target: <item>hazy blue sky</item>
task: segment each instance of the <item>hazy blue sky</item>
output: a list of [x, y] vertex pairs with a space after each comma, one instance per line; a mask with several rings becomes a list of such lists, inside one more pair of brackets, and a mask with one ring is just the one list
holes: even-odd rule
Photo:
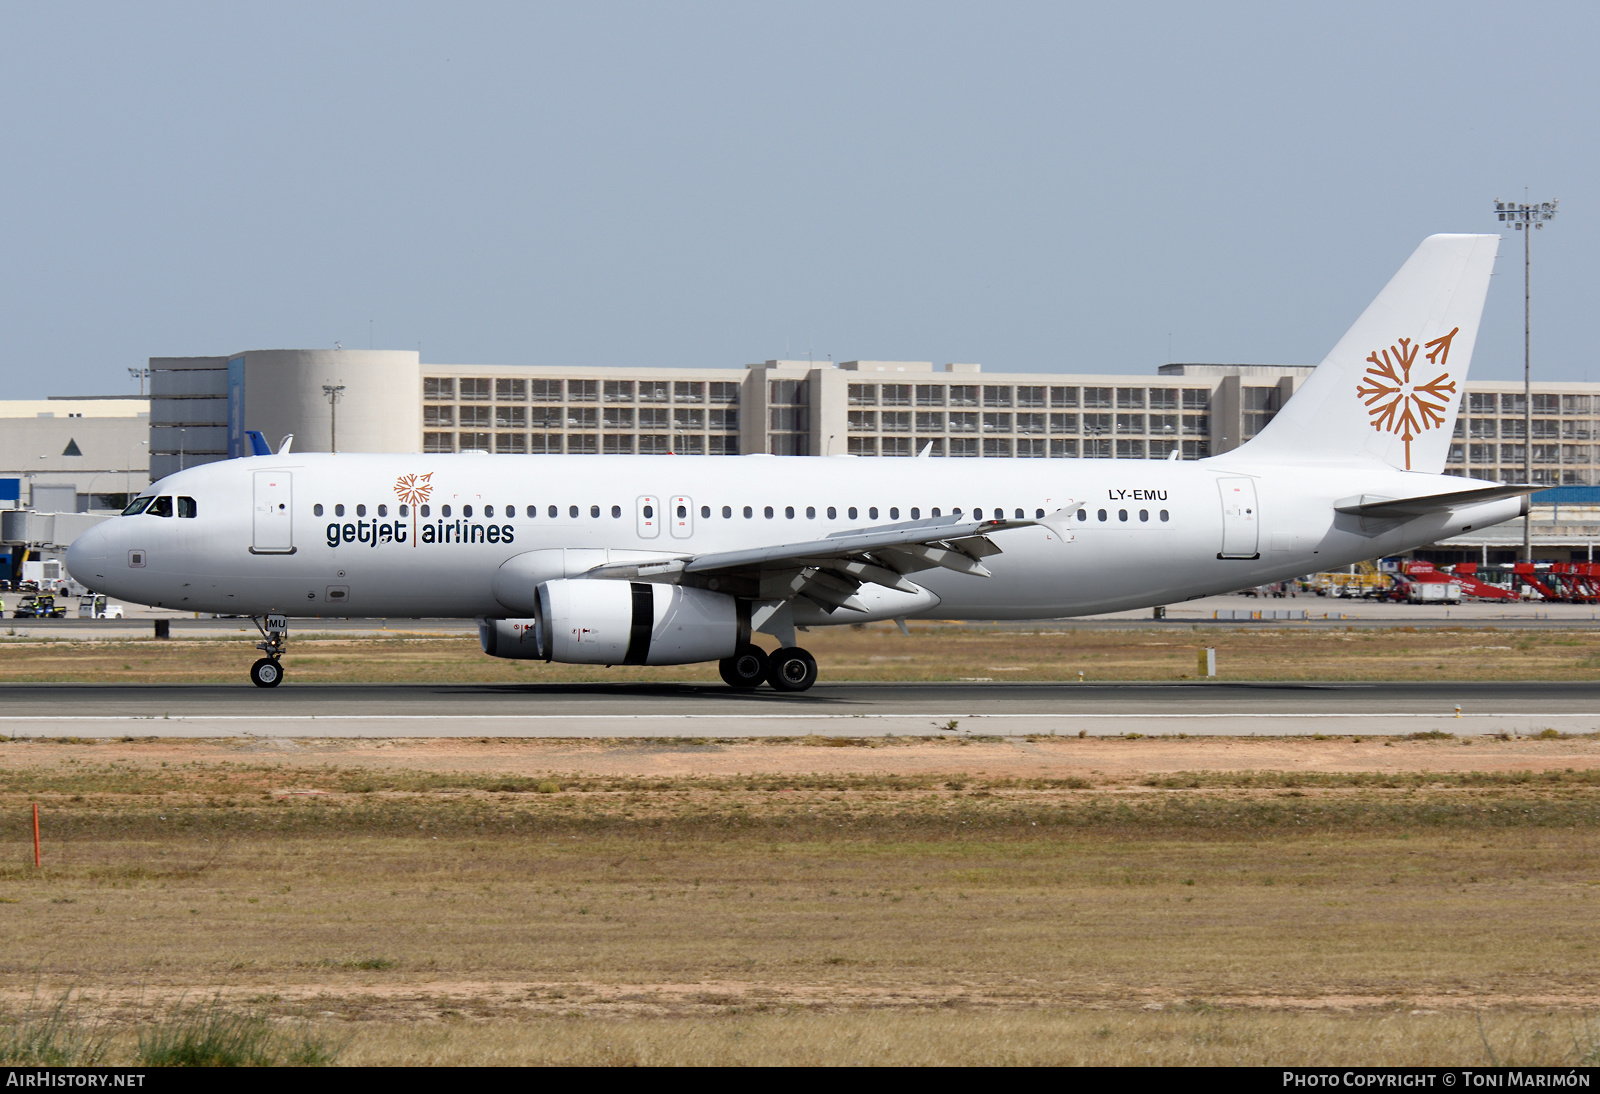
[[[1587, 332], [1596, 286], [1597, 6], [1521, 4], [830, 4], [23, 4], [0, 5], [0, 398], [134, 390], [124, 370], [152, 355], [217, 354], [248, 348], [368, 346], [421, 349], [428, 362], [731, 366], [778, 356], [976, 361], [993, 370], [1150, 372], [1165, 360], [1315, 363], [1426, 233], [1494, 230], [1493, 198], [1562, 199], [1560, 218], [1535, 238], [1535, 375], [1600, 380]], [[1504, 242], [1473, 376], [1521, 376], [1521, 239]]]

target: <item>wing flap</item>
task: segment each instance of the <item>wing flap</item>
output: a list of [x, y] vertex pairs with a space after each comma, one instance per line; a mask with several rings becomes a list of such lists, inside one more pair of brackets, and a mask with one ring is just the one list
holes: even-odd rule
[[[757, 569], [781, 568], [785, 565], [820, 565], [832, 560], [881, 550], [944, 542], [959, 553], [965, 553], [957, 544], [972, 539], [980, 539], [988, 533], [1037, 524], [1031, 520], [964, 521], [952, 515], [877, 528], [839, 532], [820, 540], [703, 555], [687, 561], [683, 569], [688, 573], [707, 574]], [[989, 542], [986, 547], [975, 547], [968, 559], [999, 553], [999, 548]]]

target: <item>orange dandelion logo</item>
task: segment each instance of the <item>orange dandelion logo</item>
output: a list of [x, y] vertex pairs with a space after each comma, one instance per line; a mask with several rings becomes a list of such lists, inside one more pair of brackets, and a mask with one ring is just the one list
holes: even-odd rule
[[417, 507], [428, 500], [433, 489], [431, 482], [432, 472], [422, 475], [408, 474], [399, 476], [394, 487], [395, 492], [400, 501], [410, 507], [413, 526], [412, 531], [412, 546], [416, 546]]
[[1425, 349], [1427, 363], [1442, 366], [1447, 364], [1451, 342], [1459, 330], [1457, 326], [1447, 334], [1419, 346], [1403, 337], [1388, 349], [1375, 351], [1367, 358], [1369, 365], [1357, 388], [1358, 397], [1364, 399], [1374, 430], [1396, 434], [1404, 441], [1406, 469], [1411, 470], [1411, 442], [1426, 430], [1444, 426], [1448, 407], [1457, 389], [1446, 370], [1427, 382], [1413, 381], [1411, 374], [1420, 352]]

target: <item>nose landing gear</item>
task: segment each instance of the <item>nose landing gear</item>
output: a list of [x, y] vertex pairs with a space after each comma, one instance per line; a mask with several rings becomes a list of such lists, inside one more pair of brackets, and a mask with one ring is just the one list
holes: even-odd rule
[[264, 688], [276, 687], [282, 681], [284, 673], [280, 660], [287, 647], [287, 618], [281, 615], [268, 615], [265, 619], [265, 625], [259, 618], [251, 617], [265, 640], [256, 644], [256, 648], [268, 655], [254, 662], [250, 670], [250, 678], [256, 686]]

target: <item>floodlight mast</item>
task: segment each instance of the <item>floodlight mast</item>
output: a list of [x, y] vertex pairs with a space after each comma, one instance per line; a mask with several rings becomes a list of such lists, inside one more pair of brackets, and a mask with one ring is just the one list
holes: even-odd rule
[[330, 404], [330, 451], [336, 454], [337, 450], [336, 415], [336, 408], [345, 390], [345, 385], [323, 384], [322, 389]]
[[[1512, 223], [1514, 230], [1524, 233], [1525, 264], [1524, 387], [1525, 434], [1524, 439], [1524, 483], [1532, 483], [1532, 476], [1531, 341], [1531, 235], [1533, 230], [1539, 230], [1556, 215], [1559, 202], [1525, 203], [1505, 202], [1497, 199], [1495, 203], [1498, 221]], [[1531, 525], [1531, 509], [1524, 518], [1523, 561], [1532, 562]]]

